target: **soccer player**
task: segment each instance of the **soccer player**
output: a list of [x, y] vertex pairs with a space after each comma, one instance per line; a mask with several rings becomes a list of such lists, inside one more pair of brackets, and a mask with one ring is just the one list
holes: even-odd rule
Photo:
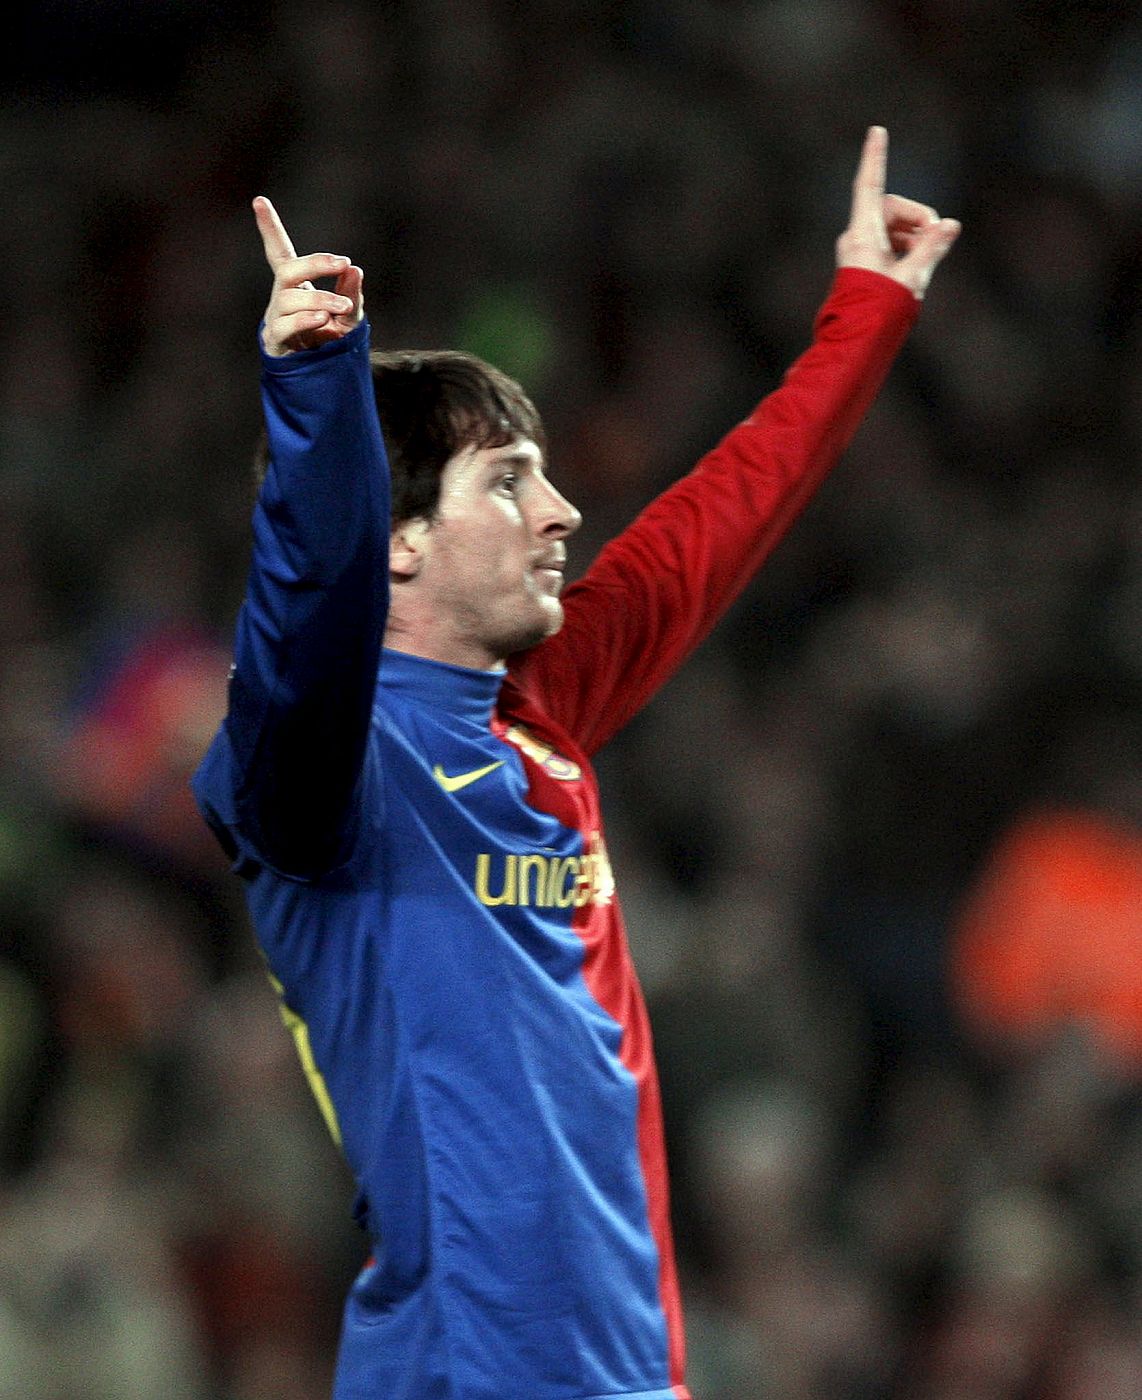
[[457, 352], [370, 354], [360, 268], [328, 253], [297, 255], [269, 200], [253, 201], [274, 284], [261, 330], [269, 464], [254, 515], [254, 559], [238, 627], [228, 715], [194, 782], [200, 806], [245, 883], [254, 926], [319, 1104], [361, 1187], [356, 1212], [374, 1247], [347, 1300], [335, 1382], [335, 1400], [667, 1400], [688, 1398], [657, 1085], [646, 1014], [628, 954], [590, 758], [659, 688], [739, 592], [847, 444], [906, 335], [933, 272], [960, 229], [924, 205], [884, 193], [887, 134], [874, 126], [865, 139], [834, 286], [817, 319], [814, 341], [775, 393], [605, 549], [583, 579], [563, 589], [566, 542], [581, 516], [547, 476], [543, 427], [525, 392], [495, 369]]

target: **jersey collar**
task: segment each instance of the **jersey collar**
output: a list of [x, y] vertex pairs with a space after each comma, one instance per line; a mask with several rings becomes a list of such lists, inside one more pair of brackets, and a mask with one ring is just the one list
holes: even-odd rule
[[385, 648], [382, 653], [379, 684], [385, 691], [444, 711], [456, 717], [487, 723], [492, 716], [506, 672], [504, 668], [486, 671], [436, 661]]

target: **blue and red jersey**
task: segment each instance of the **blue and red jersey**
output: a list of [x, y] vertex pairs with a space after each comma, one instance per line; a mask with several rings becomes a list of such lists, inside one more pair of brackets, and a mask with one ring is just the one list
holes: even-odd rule
[[807, 350], [774, 394], [606, 549], [585, 576], [565, 590], [563, 630], [491, 673], [381, 650], [387, 599], [388, 482], [371, 389], [366, 326], [324, 349], [264, 361], [264, 394], [272, 461], [255, 513], [254, 563], [239, 623], [229, 714], [194, 782], [200, 806], [244, 879], [253, 922], [315, 1092], [361, 1188], [357, 1211], [375, 1246], [347, 1301], [334, 1393], [344, 1400], [687, 1400], [681, 1310], [672, 1244], [659, 1095], [645, 1006], [630, 962], [590, 757], [653, 695], [733, 600], [849, 441], [913, 320], [917, 304], [903, 287], [874, 273], [841, 271]]

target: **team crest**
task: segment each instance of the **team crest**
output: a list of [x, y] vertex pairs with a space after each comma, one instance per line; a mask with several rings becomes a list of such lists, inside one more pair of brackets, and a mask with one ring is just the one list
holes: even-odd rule
[[568, 782], [578, 780], [583, 773], [580, 766], [556, 752], [553, 747], [540, 740], [522, 725], [514, 725], [506, 731], [504, 738], [513, 744], [524, 754], [540, 766], [554, 779]]

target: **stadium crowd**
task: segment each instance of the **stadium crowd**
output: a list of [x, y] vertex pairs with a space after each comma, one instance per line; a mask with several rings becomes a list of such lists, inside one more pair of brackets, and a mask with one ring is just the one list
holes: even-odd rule
[[345, 248], [363, 267], [377, 342], [470, 348], [524, 380], [545, 416], [556, 477], [585, 513], [577, 565], [753, 405], [805, 343], [846, 210], [848, 170], [869, 121], [889, 127], [891, 185], [963, 219], [966, 231], [880, 401], [834, 476], [720, 631], [600, 762], [615, 866], [651, 1011], [663, 1083], [695, 1395], [701, 1400], [1132, 1400], [1142, 1392], [1142, 324], [1142, 24], [1128, 6], [1056, 0], [655, 0], [331, 0], [317, 16], [294, 0], [172, 0], [152, 6], [43, 0], [8, 25], [0, 130], [11, 282], [33, 305], [8, 323], [0, 396], [0, 1400], [317, 1400], [328, 1392], [340, 1297], [362, 1258], [348, 1182], [282, 1030], [233, 880], [194, 811], [185, 782], [219, 717], [245, 563], [258, 404], [254, 331], [267, 289], [248, 198], [269, 192], [302, 246]]

